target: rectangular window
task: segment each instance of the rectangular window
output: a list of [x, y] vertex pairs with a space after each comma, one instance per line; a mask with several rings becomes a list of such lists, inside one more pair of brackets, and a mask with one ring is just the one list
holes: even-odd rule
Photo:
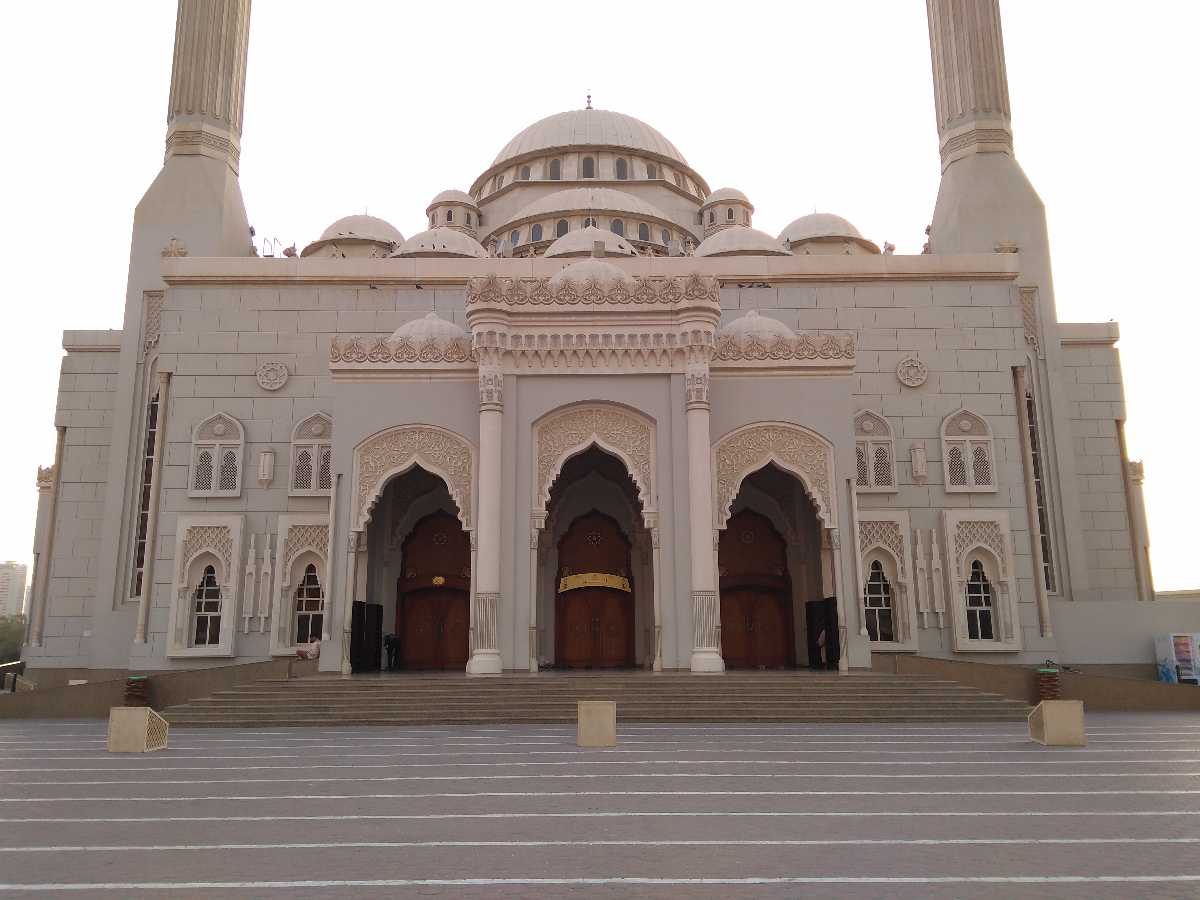
[[146, 415], [146, 426], [135, 527], [135, 534], [132, 558], [132, 575], [130, 585], [130, 598], [137, 598], [141, 596], [144, 567], [147, 548], [147, 534], [151, 492], [152, 469], [156, 443], [159, 396], [157, 392], [149, 400]]
[[1025, 399], [1027, 412], [1029, 439], [1032, 461], [1032, 471], [1034, 483], [1040, 544], [1042, 552], [1043, 572], [1046, 590], [1050, 592], [1057, 592], [1057, 583], [1051, 534], [1047, 490], [1044, 473], [1044, 462], [1040, 442], [1040, 436], [1035, 398], [1032, 391], [1027, 391]]

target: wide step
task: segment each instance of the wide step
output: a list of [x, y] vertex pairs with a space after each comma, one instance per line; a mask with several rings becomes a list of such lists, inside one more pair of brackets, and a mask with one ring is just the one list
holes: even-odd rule
[[732, 672], [717, 676], [697, 676], [686, 673], [605, 672], [581, 674], [548, 673], [472, 678], [457, 674], [399, 674], [356, 676], [321, 675], [289, 680], [264, 679], [166, 710], [165, 716], [174, 725], [243, 727], [254, 726], [510, 724], [550, 724], [574, 722], [576, 700], [603, 697], [617, 700], [619, 719], [629, 722], [699, 723], [876, 722], [957, 722], [1013, 721], [1027, 716], [1027, 705], [950, 681], [933, 677], [876, 673]]

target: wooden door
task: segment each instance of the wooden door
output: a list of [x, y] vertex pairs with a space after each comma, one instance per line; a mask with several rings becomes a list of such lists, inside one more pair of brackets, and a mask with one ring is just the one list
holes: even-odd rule
[[396, 633], [400, 641], [400, 667], [407, 669], [463, 669], [469, 657], [469, 634], [470, 546], [468, 537], [455, 517], [442, 510], [420, 520], [405, 541], [402, 550], [403, 572], [397, 582]]
[[721, 636], [722, 654], [727, 668], [743, 668], [751, 665], [750, 641], [751, 631], [752, 596], [746, 590], [730, 589], [721, 591], [720, 606], [722, 631]]
[[397, 634], [400, 639], [400, 664], [404, 669], [430, 669], [438, 667], [439, 629], [436, 591], [423, 590], [406, 593], [397, 602]]
[[[605, 668], [630, 667], [635, 664], [634, 629], [634, 600], [632, 591], [609, 587], [587, 586], [559, 590], [556, 601], [556, 657], [558, 664], [570, 668]], [[609, 517], [594, 511], [576, 519], [560, 541], [558, 577], [560, 586], [564, 577], [586, 574], [606, 575], [623, 580], [630, 588], [630, 545], [617, 523]]]
[[722, 654], [728, 668], [778, 668], [794, 665], [794, 630], [790, 580], [787, 565], [786, 543], [766, 517], [750, 510], [743, 510], [733, 516], [719, 538], [718, 554], [722, 632]]
[[781, 668], [791, 664], [792, 632], [790, 616], [783, 597], [773, 591], [758, 594], [754, 608], [752, 666], [766, 668]]
[[468, 593], [459, 591], [446, 591], [444, 598], [444, 614], [442, 631], [441, 656], [441, 667], [448, 669], [464, 669], [469, 658], [470, 603]]

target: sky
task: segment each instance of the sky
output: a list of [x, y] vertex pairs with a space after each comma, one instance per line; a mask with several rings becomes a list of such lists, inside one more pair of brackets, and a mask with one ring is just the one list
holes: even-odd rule
[[[843, 215], [876, 243], [893, 242], [899, 253], [919, 253], [936, 197], [939, 169], [925, 9], [921, 0], [874, 0], [602, 5], [582, 3], [506, 9], [493, 3], [400, 3], [381, 0], [254, 0], [241, 165], [242, 193], [260, 240], [302, 247], [340, 216], [364, 211], [386, 218], [408, 236], [423, 228], [425, 206], [443, 188], [467, 189], [511, 136], [538, 119], [585, 103], [638, 116], [668, 137], [714, 188], [732, 185], [756, 205], [755, 226], [772, 233], [814, 209]], [[1200, 587], [1190, 562], [1199, 480], [1194, 339], [1200, 326], [1192, 226], [1200, 200], [1195, 161], [1200, 5], [1179, 0], [1001, 0], [1017, 159], [1046, 204], [1060, 321], [1120, 321], [1131, 458], [1144, 458], [1154, 578], [1159, 590]], [[7, 349], [0, 359], [11, 436], [0, 444], [0, 559], [31, 559], [36, 467], [54, 459], [53, 413], [64, 329], [120, 328], [133, 208], [161, 166], [175, 14], [171, 0], [61, 1], [8, 5], [0, 41], [0, 76], [7, 89], [0, 236], [9, 261], [2, 292]]]

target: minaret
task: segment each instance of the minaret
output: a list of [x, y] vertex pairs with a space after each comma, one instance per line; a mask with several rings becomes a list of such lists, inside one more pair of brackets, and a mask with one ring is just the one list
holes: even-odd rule
[[[163, 265], [172, 257], [246, 257], [253, 252], [238, 173], [251, 0], [179, 0], [168, 108], [165, 158], [161, 169], [139, 203], [134, 214], [118, 380], [112, 415], [112, 440], [105, 519], [121, 527], [106, 528], [101, 538], [97, 609], [116, 609], [130, 621], [103, 627], [124, 627], [133, 639], [135, 604], [128, 603], [128, 560], [133, 499], [138, 481], [135, 463], [143, 437], [140, 431], [153, 357], [145, 353], [147, 311], [164, 302]], [[92, 666], [129, 666], [129, 659], [92, 659]], [[146, 652], [149, 644], [139, 644], [134, 651]], [[94, 646], [113, 646], [99, 640]]]
[[933, 253], [995, 252], [998, 245], [1016, 244], [1022, 252], [1033, 250], [1032, 243], [1045, 248], [1044, 211], [1040, 200], [1014, 158], [1008, 90], [998, 0], [926, 0], [942, 171], [942, 177], [931, 233]]
[[[1043, 432], [1052, 441], [1058, 483], [1066, 487], [1059, 495], [1064, 522], [1080, 522], [1077, 492], [1069, 488], [1075, 484], [1075, 463], [1070, 442], [1069, 401], [1059, 375], [1061, 350], [1054, 299], [1050, 255], [1044, 206], [1014, 156], [1007, 78], [998, 0], [926, 0], [942, 173], [930, 234], [931, 252], [937, 254], [1016, 252], [1019, 269], [1015, 287], [1031, 300], [1041, 332], [1040, 341], [1047, 362], [1044, 368], [1035, 365], [1031, 377], [1045, 379], [1043, 415], [1052, 426]], [[1067, 529], [1061, 555], [1074, 597], [1085, 596], [1089, 580], [1081, 529]]]

